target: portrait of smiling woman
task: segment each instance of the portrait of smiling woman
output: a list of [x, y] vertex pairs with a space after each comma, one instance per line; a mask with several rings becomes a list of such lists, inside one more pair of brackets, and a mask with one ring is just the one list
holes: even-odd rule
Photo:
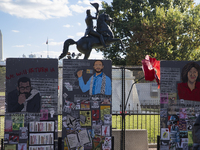
[[177, 85], [179, 99], [190, 100], [196, 101], [200, 101], [200, 76], [199, 78], [200, 72], [200, 66], [195, 62], [190, 62], [184, 66], [182, 70], [181, 77], [182, 83], [178, 83], [178, 87]]

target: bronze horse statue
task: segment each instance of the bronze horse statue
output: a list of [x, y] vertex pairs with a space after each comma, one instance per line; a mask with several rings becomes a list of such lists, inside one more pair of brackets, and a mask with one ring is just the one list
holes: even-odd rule
[[[101, 43], [99, 38], [91, 35], [90, 35], [86, 37], [83, 37], [77, 41], [77, 42], [72, 39], [68, 39], [64, 42], [63, 51], [61, 55], [60, 54], [59, 59], [61, 59], [67, 55], [69, 46], [75, 44], [77, 45], [77, 50], [84, 54], [85, 54], [84, 59], [88, 59], [93, 48], [103, 48], [103, 46]], [[101, 14], [100, 14], [97, 20], [97, 27], [96, 31], [102, 35], [106, 44], [107, 45], [111, 44], [117, 41], [120, 41], [122, 49], [124, 49], [124, 46], [121, 40], [122, 39], [116, 38], [115, 39], [112, 31], [110, 27], [106, 22], [113, 22], [113, 20], [108, 14], [104, 13], [103, 13]]]

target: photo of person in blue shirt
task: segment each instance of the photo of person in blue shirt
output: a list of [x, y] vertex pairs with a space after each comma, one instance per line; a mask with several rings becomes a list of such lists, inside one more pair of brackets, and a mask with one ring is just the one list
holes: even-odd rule
[[94, 75], [90, 77], [86, 84], [85, 84], [82, 76], [83, 72], [83, 70], [79, 70], [77, 73], [79, 83], [79, 87], [80, 87], [83, 93], [89, 91], [89, 95], [103, 94], [104, 95], [111, 95], [112, 89], [111, 79], [103, 73], [103, 70], [104, 66], [102, 61], [100, 60], [96, 60], [93, 66], [95, 73]]

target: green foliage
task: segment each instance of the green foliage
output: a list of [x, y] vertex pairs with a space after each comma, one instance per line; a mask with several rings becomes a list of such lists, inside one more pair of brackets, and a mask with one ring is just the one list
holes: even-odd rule
[[104, 57], [112, 60], [114, 65], [141, 65], [141, 60], [145, 58], [145, 55], [149, 55], [156, 58], [158, 60], [200, 60], [200, 54], [199, 50], [200, 42], [199, 43], [200, 35], [200, 5], [195, 6], [192, 0], [138, 0], [134, 1], [130, 0], [113, 0], [110, 7], [105, 1], [102, 4], [103, 11], [109, 14], [115, 21], [113, 31], [116, 38], [121, 38], [126, 48], [122, 51], [120, 47], [119, 43], [114, 43], [111, 47], [104, 49], [99, 49], [99, 51], [103, 51]]
[[5, 92], [5, 80], [6, 68], [4, 67], [0, 67], [0, 92]]

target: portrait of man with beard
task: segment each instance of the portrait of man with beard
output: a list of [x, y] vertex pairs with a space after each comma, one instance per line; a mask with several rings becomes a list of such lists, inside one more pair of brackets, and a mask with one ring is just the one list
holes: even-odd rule
[[104, 95], [111, 95], [112, 88], [111, 83], [111, 79], [103, 73], [103, 70], [104, 66], [102, 61], [100, 60], [96, 60], [93, 65], [93, 66], [95, 73], [94, 75], [90, 77], [86, 84], [85, 84], [82, 76], [83, 72], [83, 70], [79, 70], [77, 73], [79, 84], [79, 86], [83, 93], [89, 91], [89, 95], [103, 94]]
[[8, 93], [7, 98], [7, 105], [8, 107], [7, 112], [40, 112], [41, 98], [39, 91], [35, 89], [32, 89], [31, 84], [31, 82], [29, 78], [27, 77], [22, 77], [18, 79], [18, 85], [16, 89]]

